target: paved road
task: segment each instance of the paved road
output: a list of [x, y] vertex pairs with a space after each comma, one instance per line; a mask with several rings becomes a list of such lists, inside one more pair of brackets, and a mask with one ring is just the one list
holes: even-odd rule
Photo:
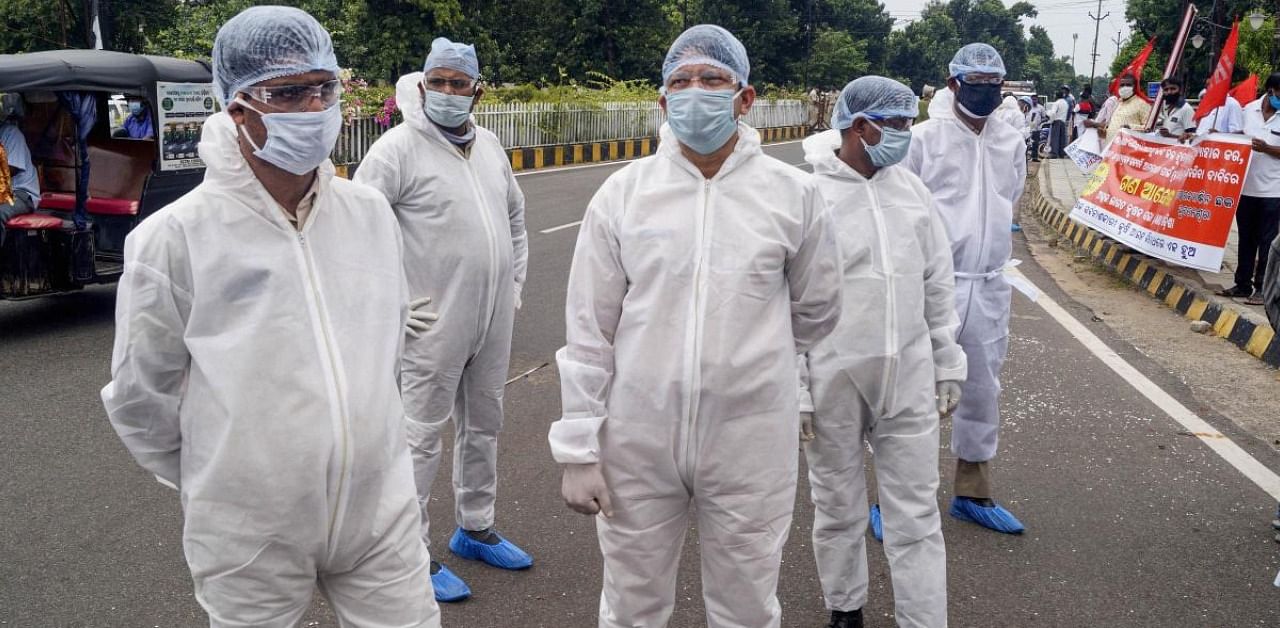
[[[1275, 501], [1116, 376], [1040, 307], [1016, 296], [1005, 393], [1006, 423], [997, 480], [1003, 498], [1030, 527], [1025, 537], [1003, 537], [945, 518], [953, 626], [1280, 626], [1280, 590], [1270, 586], [1280, 561], [1266, 524]], [[197, 626], [203, 623], [181, 555], [179, 500], [136, 467], [106, 423], [96, 392], [108, 377], [114, 299], [110, 287], [53, 299], [0, 305], [0, 343], [5, 403], [0, 413], [4, 459], [0, 494], [0, 624], [11, 626]], [[509, 385], [500, 470], [499, 528], [533, 552], [538, 563], [527, 573], [506, 573], [455, 560], [449, 562], [476, 590], [473, 600], [444, 608], [447, 626], [592, 626], [598, 596], [600, 563], [592, 522], [563, 508], [558, 495], [559, 475], [545, 445], [546, 424], [558, 416], [559, 400], [553, 365]], [[577, 228], [538, 232], [578, 220], [590, 195], [616, 165], [529, 174], [519, 179], [527, 195], [532, 259], [524, 306], [517, 323], [512, 375], [550, 362], [561, 341], [564, 285]], [[1124, 358], [1272, 469], [1280, 469], [1280, 456], [1195, 400], [1179, 381], [1124, 344], [1030, 262], [1022, 267], [1027, 276]], [[818, 627], [825, 617], [808, 539], [812, 518], [803, 481], [780, 586], [785, 626]], [[695, 537], [689, 536], [679, 583], [679, 606], [671, 626], [698, 627], [701, 618]], [[868, 626], [893, 626], [884, 557], [872, 550], [872, 586]], [[452, 498], [445, 495], [433, 505], [437, 548], [442, 548], [452, 525]], [[799, 143], [768, 147], [767, 151], [789, 163], [801, 162]], [[307, 625], [336, 625], [319, 601]], [[447, 465], [436, 494], [446, 493]], [[951, 459], [944, 453], [944, 474], [949, 480]]]

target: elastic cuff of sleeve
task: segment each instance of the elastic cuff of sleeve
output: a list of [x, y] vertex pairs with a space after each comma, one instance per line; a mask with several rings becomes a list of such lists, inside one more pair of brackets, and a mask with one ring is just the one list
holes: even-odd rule
[[959, 365], [946, 368], [940, 367], [935, 367], [935, 382], [950, 381], [964, 382], [967, 378], [967, 364], [963, 363]]
[[548, 437], [554, 459], [560, 464], [586, 464], [600, 462], [600, 451], [598, 439], [598, 432], [605, 419], [603, 416], [577, 419], [561, 419], [552, 424]]

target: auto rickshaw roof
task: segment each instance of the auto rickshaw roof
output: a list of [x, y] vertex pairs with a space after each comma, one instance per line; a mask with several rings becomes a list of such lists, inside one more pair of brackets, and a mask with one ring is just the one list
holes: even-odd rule
[[210, 68], [206, 63], [167, 57], [98, 50], [71, 49], [63, 50], [0, 55], [0, 92], [43, 91], [106, 91], [139, 94], [152, 93], [156, 81], [187, 83], [209, 83], [212, 79]]

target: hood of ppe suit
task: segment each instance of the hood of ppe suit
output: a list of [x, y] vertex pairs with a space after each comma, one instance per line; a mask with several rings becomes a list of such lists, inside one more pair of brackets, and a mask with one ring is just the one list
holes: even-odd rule
[[407, 304], [398, 228], [384, 200], [375, 191], [334, 177], [326, 163], [311, 216], [299, 233], [253, 175], [239, 151], [233, 123], [224, 112], [206, 121], [199, 151], [207, 166], [204, 183], [144, 221], [126, 238], [123, 275], [118, 288], [117, 323], [111, 382], [101, 391], [106, 410], [118, 434], [143, 467], [181, 488], [185, 515], [184, 548], [199, 592], [204, 579], [234, 569], [272, 574], [304, 557], [327, 571], [347, 571], [393, 528], [416, 525], [414, 485], [403, 430], [403, 410], [396, 382]]
[[[931, 193], [952, 244], [953, 261], [957, 279], [957, 306], [961, 316], [962, 330], [977, 338], [994, 339], [1007, 335], [1009, 287], [1000, 272], [1010, 258], [1012, 242], [1010, 229], [1014, 208], [1021, 199], [1026, 177], [1025, 146], [1020, 132], [1006, 124], [988, 122], [978, 134], [955, 117], [930, 119], [913, 127], [911, 146], [903, 165], [920, 178]], [[969, 297], [976, 291], [988, 295], [969, 304]], [[970, 314], [977, 322], [970, 324]]]
[[437, 372], [459, 372], [469, 357], [475, 355], [491, 333], [509, 341], [516, 299], [524, 282], [527, 259], [527, 240], [524, 222], [524, 199], [498, 138], [477, 125], [475, 138], [466, 156], [443, 136], [443, 132], [426, 118], [416, 86], [423, 74], [414, 72], [397, 81], [397, 99], [406, 121], [385, 133], [373, 144], [353, 179], [379, 190], [388, 201], [404, 232], [405, 266], [412, 298], [431, 297], [441, 319], [419, 338], [407, 341], [405, 382], [407, 414], [412, 418], [443, 417], [452, 411], [453, 398], [428, 399], [413, 392], [421, 387], [414, 383]]
[[418, 89], [424, 76], [424, 72], [414, 72], [401, 76], [396, 83], [395, 100], [405, 122], [415, 129], [426, 132], [435, 126], [426, 116], [423, 106], [423, 98]]
[[927, 111], [929, 119], [934, 119], [955, 118], [954, 105], [955, 100], [953, 92], [945, 84], [936, 91], [929, 104]]
[[[839, 159], [834, 151], [840, 146], [839, 132], [827, 131], [804, 140], [806, 161], [813, 166], [820, 191], [828, 206], [841, 252], [844, 304], [841, 319], [833, 333], [808, 352], [809, 390], [828, 391], [852, 381], [868, 404], [881, 416], [897, 416], [905, 405], [931, 407], [934, 381], [964, 379], [965, 359], [954, 338], [959, 324], [954, 305], [954, 280], [949, 242], [929, 193], [919, 179], [898, 165], [880, 169], [869, 180]], [[817, 412], [842, 412], [848, 409], [825, 408], [820, 397], [814, 400]], [[830, 399], [848, 399], [845, 395], [830, 395]]]

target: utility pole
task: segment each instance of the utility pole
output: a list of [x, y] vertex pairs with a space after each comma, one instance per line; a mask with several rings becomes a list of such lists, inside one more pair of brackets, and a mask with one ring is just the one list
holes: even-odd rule
[[[1096, 65], [1098, 56], [1097, 47], [1100, 30], [1100, 25], [1101, 21], [1109, 17], [1109, 12], [1095, 17], [1094, 13], [1089, 11], [1088, 16], [1095, 21], [1095, 34], [1092, 53], [1092, 61], [1090, 77], [1090, 82], [1096, 75]], [[1098, 13], [1102, 14], [1102, 0], [1098, 0]]]

